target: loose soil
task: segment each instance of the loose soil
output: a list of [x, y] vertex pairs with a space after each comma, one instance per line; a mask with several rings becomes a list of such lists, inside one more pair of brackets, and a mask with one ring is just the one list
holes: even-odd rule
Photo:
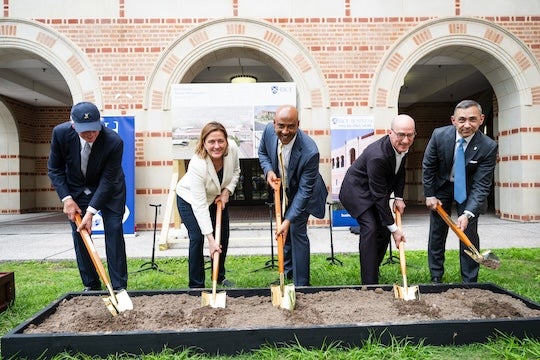
[[292, 311], [273, 307], [271, 303], [270, 290], [267, 296], [234, 297], [226, 295], [226, 308], [201, 307], [201, 297], [187, 294], [168, 294], [137, 296], [132, 297], [134, 309], [113, 317], [106, 307], [100, 296], [76, 296], [59, 304], [55, 312], [39, 324], [30, 326], [24, 331], [28, 334], [49, 333], [105, 333], [131, 331], [174, 331], [190, 329], [215, 328], [228, 328], [235, 329], [281, 327], [301, 327], [317, 325], [396, 323], [413, 323], [440, 320], [455, 320], [540, 317], [540, 310], [528, 308], [523, 302], [510, 296], [481, 289], [450, 289], [446, 292], [420, 295], [420, 300], [405, 301], [395, 298], [392, 291], [385, 291], [381, 288], [374, 289], [342, 289], [335, 291], [321, 291], [312, 294], [296, 293], [296, 308]]

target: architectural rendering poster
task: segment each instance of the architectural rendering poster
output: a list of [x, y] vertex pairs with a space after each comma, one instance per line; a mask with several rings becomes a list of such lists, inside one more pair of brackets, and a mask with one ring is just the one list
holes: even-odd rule
[[173, 159], [189, 159], [194, 155], [195, 146], [201, 131], [205, 124], [211, 121], [217, 121], [223, 124], [227, 130], [230, 139], [236, 142], [239, 148], [239, 158], [257, 158], [257, 150], [262, 132], [268, 122], [273, 122], [275, 110], [282, 104], [289, 104], [296, 105], [296, 87], [294, 83], [239, 83], [233, 84], [217, 83], [215, 84], [176, 84], [172, 86], [171, 97]]
[[[108, 116], [102, 118], [105, 126], [117, 132], [123, 140], [124, 144], [122, 162], [122, 167], [124, 172], [126, 184], [126, 205], [123, 220], [123, 231], [126, 236], [135, 235], [135, 147], [134, 116]], [[92, 235], [103, 235], [104, 231], [101, 214], [99, 211], [93, 218]]]
[[347, 226], [358, 226], [357, 222], [344, 210], [339, 201], [339, 193], [342, 182], [347, 170], [357, 157], [361, 154], [365, 147], [376, 140], [374, 134], [374, 120], [372, 116], [346, 115], [341, 116], [333, 116], [331, 119], [331, 178], [332, 184], [331, 188], [332, 204], [332, 227]]

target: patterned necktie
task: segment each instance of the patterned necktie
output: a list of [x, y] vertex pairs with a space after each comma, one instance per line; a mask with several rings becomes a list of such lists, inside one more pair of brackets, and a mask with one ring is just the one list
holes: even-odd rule
[[459, 143], [456, 151], [454, 163], [454, 199], [460, 204], [464, 202], [467, 198], [466, 193], [466, 186], [465, 163], [465, 158], [463, 144], [465, 143], [465, 139], [461, 138], [458, 141]]
[[86, 142], [81, 152], [81, 170], [84, 176], [86, 176], [86, 172], [89, 158], [91, 151], [90, 143]]
[[286, 189], [286, 185], [287, 183], [285, 166], [283, 152], [283, 144], [280, 143], [279, 148], [279, 159], [281, 176], [282, 196], [283, 205], [282, 208], [282, 216], [284, 216], [286, 208], [288, 204], [288, 201], [285, 189]]

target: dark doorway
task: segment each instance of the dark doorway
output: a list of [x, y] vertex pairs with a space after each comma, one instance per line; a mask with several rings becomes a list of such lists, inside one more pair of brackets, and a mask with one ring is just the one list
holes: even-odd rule
[[268, 200], [268, 187], [258, 159], [240, 159], [241, 174], [240, 179], [236, 188], [234, 196], [231, 201], [231, 205], [240, 205], [244, 206], [249, 205], [264, 205]]

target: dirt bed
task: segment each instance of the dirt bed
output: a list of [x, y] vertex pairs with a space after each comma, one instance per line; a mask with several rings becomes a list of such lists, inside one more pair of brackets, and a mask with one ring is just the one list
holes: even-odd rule
[[105, 333], [129, 331], [151, 331], [196, 329], [207, 328], [228, 328], [235, 329], [281, 327], [298, 327], [318, 325], [356, 324], [369, 323], [412, 323], [437, 320], [459, 320], [505, 318], [529, 318], [540, 317], [540, 310], [528, 308], [523, 302], [510, 296], [480, 289], [450, 289], [444, 293], [422, 294], [419, 301], [405, 301], [394, 298], [393, 292], [378, 288], [373, 290], [345, 289], [334, 291], [322, 291], [311, 294], [296, 293], [297, 303], [294, 311], [275, 308], [271, 305], [271, 296], [226, 297], [226, 308], [201, 307], [201, 297], [185, 294], [166, 294], [132, 297], [135, 310], [123, 312], [114, 318], [110, 313], [99, 296], [78, 296], [62, 302], [54, 313], [39, 325], [30, 325], [24, 332], [28, 334], [41, 333]]

